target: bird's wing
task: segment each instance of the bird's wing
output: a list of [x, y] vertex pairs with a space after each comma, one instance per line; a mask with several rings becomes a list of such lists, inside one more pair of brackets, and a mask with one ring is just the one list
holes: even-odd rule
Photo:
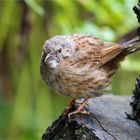
[[[110, 42], [105, 42], [98, 38], [92, 36], [88, 36], [84, 38], [80, 41], [80, 46], [78, 43], [76, 47], [80, 48], [79, 49], [79, 51], [76, 56], [77, 58], [77, 64], [78, 62], [82, 65], [83, 63], [83, 68], [86, 64], [91, 65], [96, 68], [103, 65], [107, 63], [113, 59], [119, 54], [122, 52], [123, 48], [123, 46], [119, 44]], [[84, 42], [84, 46], [83, 44]]]
[[101, 55], [100, 62], [98, 62], [102, 65], [105, 64], [113, 59], [119, 54], [122, 52], [123, 48], [124, 47], [116, 43], [104, 42], [103, 48], [101, 50]]

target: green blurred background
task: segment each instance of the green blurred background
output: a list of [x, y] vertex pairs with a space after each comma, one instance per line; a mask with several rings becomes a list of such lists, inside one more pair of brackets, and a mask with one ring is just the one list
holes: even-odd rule
[[[22, 1], [14, 0], [1, 0], [0, 3], [0, 139], [5, 140], [36, 140], [41, 138], [41, 136], [45, 130], [59, 115], [70, 100], [70, 98], [65, 98], [51, 93], [41, 78], [39, 69], [42, 46], [45, 40], [58, 34], [87, 33], [93, 34], [107, 41], [117, 41], [123, 35], [135, 29], [138, 25], [136, 17], [131, 9], [137, 2], [137, 0], [45, 0], [26, 0]], [[136, 76], [140, 73], [139, 57], [140, 53], [138, 53], [128, 57], [121, 65], [123, 66], [118, 71], [114, 78], [111, 92], [115, 94], [127, 95], [131, 95], [133, 90]]]

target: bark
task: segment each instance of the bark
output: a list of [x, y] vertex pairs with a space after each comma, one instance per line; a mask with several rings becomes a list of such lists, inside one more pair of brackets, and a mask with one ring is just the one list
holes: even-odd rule
[[[139, 124], [135, 121], [128, 118], [125, 112], [129, 113], [132, 112], [130, 107], [129, 105], [130, 101], [130, 97], [126, 96], [103, 95], [103, 96], [95, 98], [90, 99], [88, 103], [85, 108], [86, 110], [90, 112], [90, 114], [75, 114], [69, 117], [63, 112], [61, 116], [55, 121], [53, 122], [52, 126], [50, 126], [42, 136], [42, 140], [95, 140], [140, 140], [140, 128]], [[76, 108], [74, 107], [76, 106], [71, 106], [71, 111]]]

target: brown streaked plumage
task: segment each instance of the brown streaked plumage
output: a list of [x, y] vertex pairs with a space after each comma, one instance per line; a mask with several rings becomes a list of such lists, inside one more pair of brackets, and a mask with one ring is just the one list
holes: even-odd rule
[[112, 43], [103, 41], [102, 40], [91, 35], [68, 35], [64, 36], [57, 36], [50, 39], [46, 41], [43, 47], [43, 50], [40, 69], [43, 80], [48, 84], [48, 86], [56, 92], [62, 95], [70, 96], [74, 98], [78, 98], [82, 97], [87, 98], [94, 96], [100, 96], [107, 88], [111, 84], [112, 76], [118, 67], [120, 61], [127, 55], [131, 53], [135, 52], [140, 49], [137, 45], [128, 44], [124, 46], [116, 43]]

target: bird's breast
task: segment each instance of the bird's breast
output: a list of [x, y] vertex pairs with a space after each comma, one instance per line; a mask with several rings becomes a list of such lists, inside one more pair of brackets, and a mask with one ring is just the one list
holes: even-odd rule
[[[106, 88], [110, 83], [110, 79], [108, 79], [106, 71], [103, 69], [97, 69], [92, 71], [91, 69], [85, 73], [84, 72], [79, 74], [78, 73], [76, 68], [74, 73], [72, 70], [73, 69], [60, 68], [62, 69], [58, 69], [58, 71], [49, 75], [49, 84], [54, 91], [62, 95], [74, 97], [75, 98], [80, 97], [97, 96], [101, 95], [101, 92], [105, 90]], [[80, 72], [80, 69], [79, 70]]]

